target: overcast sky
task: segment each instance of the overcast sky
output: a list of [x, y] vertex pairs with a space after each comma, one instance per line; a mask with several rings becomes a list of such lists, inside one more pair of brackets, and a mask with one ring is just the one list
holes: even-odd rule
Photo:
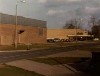
[[[100, 13], [100, 0], [26, 0], [26, 3], [21, 3], [20, 0], [0, 0], [0, 12], [4, 13], [9, 14], [15, 15], [15, 9], [17, 1], [18, 3], [18, 15], [27, 17], [31, 18], [36, 19], [47, 21], [47, 24], [48, 28], [62, 28], [62, 25], [63, 27], [66, 21], [67, 20], [75, 18], [81, 18], [85, 21], [92, 15], [97, 16], [95, 17], [99, 17]], [[84, 24], [83, 27], [87, 28], [86, 24], [85, 26]]]

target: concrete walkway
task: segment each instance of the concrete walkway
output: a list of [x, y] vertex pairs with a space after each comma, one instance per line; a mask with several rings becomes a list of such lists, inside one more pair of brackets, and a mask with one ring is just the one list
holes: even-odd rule
[[[72, 66], [67, 65], [67, 64], [63, 66], [61, 65], [50, 65], [46, 64], [33, 61], [24, 59], [20, 60], [19, 60], [6, 63], [8, 65], [15, 66], [29, 71], [33, 71], [40, 74], [47, 76], [80, 76], [78, 71], [71, 67]], [[91, 52], [87, 51], [82, 51], [76, 50], [74, 51], [70, 51], [58, 53], [46, 56], [44, 57], [91, 57], [91, 55], [92, 57]]]
[[[78, 73], [76, 70], [69, 66], [68, 65], [66, 65], [68, 68], [65, 67], [61, 65], [53, 65], [53, 66], [52, 65], [44, 64], [44, 63], [33, 62], [35, 61], [25, 60], [24, 58], [23, 60], [17, 60], [18, 61], [8, 62], [8, 63], [6, 63], [7, 65], [16, 66], [16, 67], [22, 68], [29, 71], [34, 71], [35, 72], [46, 76], [79, 76], [77, 74]], [[71, 70], [69, 68], [71, 68]], [[75, 71], [74, 73], [73, 71]], [[72, 70], [74, 70], [72, 71]], [[76, 72], [76, 73], [75, 73]]]

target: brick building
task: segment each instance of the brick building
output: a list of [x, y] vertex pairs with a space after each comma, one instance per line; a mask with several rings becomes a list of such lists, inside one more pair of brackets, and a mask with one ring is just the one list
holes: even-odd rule
[[17, 36], [16, 34], [17, 43], [24, 44], [40, 43], [45, 43], [46, 41], [47, 36], [47, 32], [46, 21], [44, 21], [33, 19], [27, 18], [20, 16], [17, 17], [17, 25], [18, 23], [17, 28], [15, 24], [16, 24], [15, 16], [11, 15], [4, 14], [0, 13], [0, 45], [9, 45], [14, 44], [15, 40], [15, 28], [17, 31]]
[[74, 39], [74, 41], [76, 37], [79, 38], [85, 38], [85, 39], [89, 37], [91, 37], [91, 35], [88, 35], [88, 31], [80, 29], [48, 29], [47, 32], [47, 39], [52, 39], [56, 38], [63, 39]]

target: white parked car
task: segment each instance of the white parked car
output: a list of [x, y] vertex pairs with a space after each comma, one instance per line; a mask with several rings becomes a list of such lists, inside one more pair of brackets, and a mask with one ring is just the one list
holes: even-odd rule
[[99, 38], [95, 38], [92, 40], [97, 41], [99, 40]]
[[58, 38], [54, 38], [54, 42], [59, 42], [62, 41]]

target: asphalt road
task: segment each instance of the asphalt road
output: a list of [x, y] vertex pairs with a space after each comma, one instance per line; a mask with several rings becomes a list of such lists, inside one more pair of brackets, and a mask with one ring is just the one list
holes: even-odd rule
[[[99, 43], [97, 44], [98, 43], [94, 44], [96, 43], [88, 44], [90, 43], [86, 44], [83, 44], [75, 46], [68, 46], [64, 47], [60, 48], [62, 47], [49, 49], [44, 50], [40, 50], [32, 51], [34, 50], [20, 52], [0, 52], [0, 63], [3, 63], [16, 60], [21, 59], [26, 59], [34, 57], [39, 57], [53, 54], [63, 52], [69, 51], [73, 51], [79, 48], [86, 47], [93, 47], [95, 44], [95, 46], [100, 45]], [[88, 50], [88, 49], [87, 48], [87, 50]]]
[[55, 48], [52, 50], [47, 49], [49, 50], [41, 50], [31, 51], [33, 50], [29, 51], [17, 52], [1, 52], [0, 55], [0, 63], [8, 62], [11, 61], [21, 59], [26, 59], [34, 57], [39, 57], [53, 54], [61, 52], [65, 52], [66, 51], [65, 48], [60, 48], [60, 51], [57, 47], [55, 50]]

